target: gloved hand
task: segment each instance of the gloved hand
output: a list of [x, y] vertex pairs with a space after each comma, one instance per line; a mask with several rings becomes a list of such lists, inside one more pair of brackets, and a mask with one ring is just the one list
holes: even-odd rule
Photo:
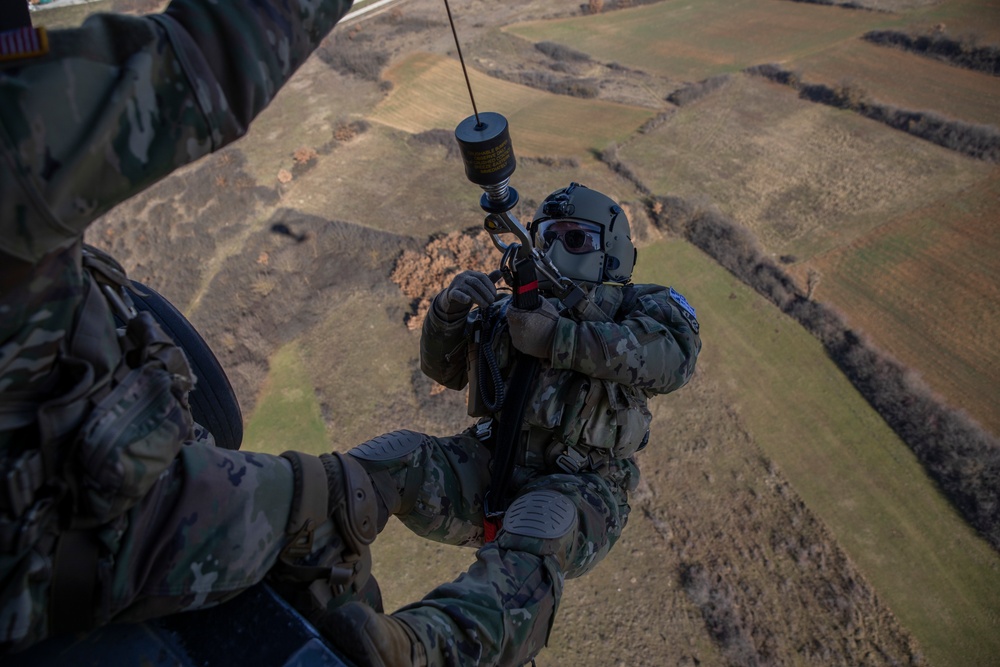
[[486, 274], [476, 271], [469, 270], [458, 274], [452, 281], [450, 285], [435, 298], [435, 305], [440, 313], [449, 316], [467, 313], [474, 305], [484, 308], [492, 304], [496, 297], [496, 287]]
[[515, 348], [526, 354], [544, 359], [548, 359], [551, 355], [556, 328], [559, 318], [559, 314], [555, 306], [548, 299], [542, 298], [540, 306], [533, 310], [523, 310], [510, 305], [507, 311], [507, 319], [512, 342]]

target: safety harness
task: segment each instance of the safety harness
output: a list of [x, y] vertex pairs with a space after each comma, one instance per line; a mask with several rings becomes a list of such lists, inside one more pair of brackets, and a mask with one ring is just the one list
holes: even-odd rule
[[[487, 543], [493, 541], [503, 524], [503, 518], [513, 498], [512, 481], [516, 465], [522, 459], [527, 441], [523, 427], [526, 409], [536, 383], [541, 365], [539, 359], [511, 349], [514, 361], [512, 370], [504, 384], [493, 349], [493, 341], [506, 327], [506, 309], [510, 302], [506, 301], [470, 319], [467, 336], [473, 337], [478, 393], [478, 399], [496, 418], [483, 419], [477, 426], [477, 437], [492, 447], [491, 481], [484, 499], [484, 538]], [[593, 466], [590, 456], [575, 445], [583, 424], [589, 420], [597, 406], [600, 395], [596, 389], [589, 391], [582, 410], [576, 419], [553, 445], [561, 450], [555, 457], [556, 465], [566, 473], [575, 473]], [[638, 299], [638, 291], [634, 285], [628, 284], [621, 288], [621, 301], [612, 304], [610, 313], [595, 306], [588, 300], [580, 301], [574, 309], [582, 320], [613, 320], [632, 311]], [[474, 400], [470, 391], [470, 401]]]

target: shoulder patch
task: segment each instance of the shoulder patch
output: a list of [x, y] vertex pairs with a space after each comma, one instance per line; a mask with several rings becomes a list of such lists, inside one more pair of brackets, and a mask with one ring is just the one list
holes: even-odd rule
[[695, 333], [699, 333], [699, 325], [696, 316], [696, 311], [689, 303], [684, 296], [677, 292], [674, 288], [670, 287], [669, 294], [672, 300], [680, 307], [682, 314], [692, 327]]
[[47, 54], [49, 49], [48, 38], [45, 28], [40, 26], [36, 28], [32, 27], [26, 27], [0, 32], [0, 61], [11, 61], [30, 58]]

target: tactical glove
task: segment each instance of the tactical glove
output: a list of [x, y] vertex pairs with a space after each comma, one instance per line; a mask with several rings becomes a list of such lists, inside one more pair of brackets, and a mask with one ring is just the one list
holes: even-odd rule
[[436, 297], [434, 304], [439, 313], [446, 316], [446, 319], [454, 319], [456, 315], [467, 313], [475, 305], [484, 308], [492, 304], [496, 297], [496, 289], [494, 284], [487, 275], [476, 271], [465, 271], [455, 276], [450, 285]]
[[515, 348], [526, 354], [544, 359], [550, 358], [557, 324], [560, 318], [556, 307], [549, 301], [543, 298], [539, 307], [533, 310], [522, 310], [511, 305], [507, 311], [507, 318], [511, 339]]

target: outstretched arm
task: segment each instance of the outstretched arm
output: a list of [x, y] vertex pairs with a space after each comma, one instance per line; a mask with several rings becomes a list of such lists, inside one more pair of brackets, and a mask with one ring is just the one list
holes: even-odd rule
[[51, 32], [49, 55], [4, 64], [0, 70], [0, 251], [30, 263], [77, 240], [89, 223], [118, 203], [139, 192], [180, 167], [237, 139], [350, 7], [350, 0], [251, 0], [223, 2], [204, 0], [174, 0], [163, 14], [143, 17], [103, 14], [91, 16], [80, 28]]

